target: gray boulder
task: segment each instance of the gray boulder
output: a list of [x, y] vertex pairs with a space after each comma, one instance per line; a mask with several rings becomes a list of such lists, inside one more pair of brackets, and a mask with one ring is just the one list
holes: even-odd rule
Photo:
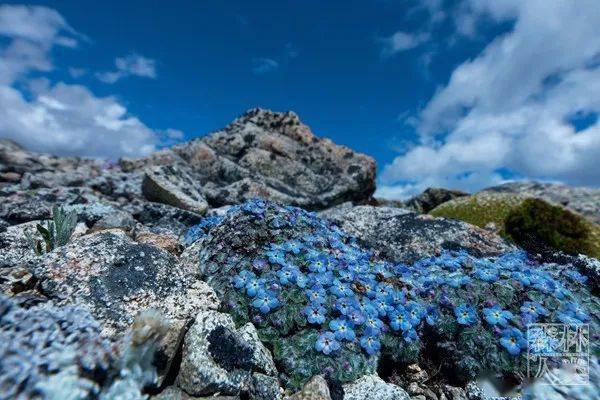
[[202, 215], [206, 212], [208, 205], [200, 191], [198, 186], [198, 182], [187, 172], [186, 167], [174, 165], [157, 166], [146, 169], [142, 183], [142, 191], [144, 195], [148, 200], [166, 204]]
[[460, 221], [421, 215], [403, 209], [383, 207], [363, 206], [357, 206], [352, 208], [335, 208], [324, 212], [322, 216], [329, 219], [346, 232], [356, 237], [371, 249], [378, 250], [384, 258], [397, 262], [403, 262], [410, 263], [424, 257], [439, 254], [443, 249], [454, 250], [465, 250], [476, 256], [488, 256], [497, 255], [514, 249], [514, 247], [496, 234]]
[[322, 375], [316, 375], [306, 382], [302, 389], [298, 392], [289, 397], [287, 400], [332, 400], [327, 381], [325, 379]]
[[218, 301], [213, 291], [204, 283], [196, 279], [194, 272], [183, 269], [174, 256], [156, 247], [132, 241], [122, 230], [100, 232], [84, 236], [45, 255], [33, 268], [34, 275], [40, 282], [42, 291], [58, 304], [64, 304], [77, 302], [86, 306], [98, 320], [103, 323], [103, 334], [112, 337], [122, 334], [140, 311], [150, 308], [158, 310], [170, 321], [187, 321], [195, 316], [196, 311], [218, 307]]
[[420, 194], [408, 200], [404, 203], [404, 207], [416, 212], [425, 214], [427, 213], [439, 205], [455, 198], [466, 196], [469, 194], [461, 191], [438, 188], [428, 188]]
[[369, 199], [375, 188], [375, 161], [368, 156], [354, 152], [346, 147], [337, 145], [328, 139], [316, 137], [307, 126], [301, 123], [297, 115], [291, 112], [279, 113], [261, 109], [251, 109], [224, 129], [139, 160], [122, 160], [123, 169], [135, 171], [148, 166], [173, 165], [188, 165], [197, 184], [212, 207], [240, 203], [250, 198], [261, 197], [314, 209], [322, 209], [347, 201], [363, 201]]
[[376, 375], [365, 375], [356, 381], [343, 386], [344, 392], [344, 400], [410, 400], [409, 395], [400, 387], [386, 382]]
[[190, 395], [198, 396], [218, 393], [228, 395], [234, 395], [249, 391], [253, 372], [257, 372], [273, 377], [277, 372], [269, 351], [263, 346], [253, 325], [249, 323], [237, 330], [230, 315], [212, 311], [202, 311], [197, 315], [194, 323], [188, 332], [185, 338], [179, 375], [177, 379], [178, 386]]

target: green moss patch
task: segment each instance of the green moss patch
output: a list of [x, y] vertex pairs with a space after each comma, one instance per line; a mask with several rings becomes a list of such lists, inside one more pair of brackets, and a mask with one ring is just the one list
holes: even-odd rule
[[494, 223], [500, 235], [519, 244], [526, 243], [533, 240], [561, 251], [572, 254], [584, 254], [595, 257], [600, 259], [600, 226], [589, 221], [583, 217], [560, 206], [551, 204], [541, 199], [527, 198], [511, 194], [490, 194], [486, 193], [464, 198], [455, 199], [437, 207], [429, 213], [433, 216], [458, 219], [483, 228], [490, 223]]

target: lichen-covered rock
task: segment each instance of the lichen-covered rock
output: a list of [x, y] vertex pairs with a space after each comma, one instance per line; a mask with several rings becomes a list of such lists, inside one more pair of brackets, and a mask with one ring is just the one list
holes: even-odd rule
[[365, 375], [356, 381], [343, 386], [344, 394], [344, 400], [410, 400], [409, 395], [402, 388], [386, 382], [376, 375]]
[[145, 229], [160, 234], [166, 234], [179, 236], [186, 232], [190, 227], [199, 223], [203, 218], [199, 214], [164, 204], [138, 200], [125, 204], [123, 209], [131, 213], [138, 223], [143, 225]]
[[74, 209], [78, 214], [78, 220], [89, 224], [90, 226], [104, 216], [117, 211], [117, 205], [103, 201], [88, 188], [74, 187], [55, 187], [24, 191], [20, 190], [14, 191], [7, 191], [0, 193], [0, 217], [12, 225], [35, 220], [49, 219], [52, 214], [52, 206], [61, 205], [69, 211]]
[[317, 137], [299, 119], [295, 113], [278, 113], [260, 109], [251, 109], [222, 130], [162, 152], [160, 157], [153, 155], [145, 159], [127, 163], [130, 169], [137, 169], [151, 165], [171, 165], [184, 163], [192, 170], [192, 174], [212, 207], [241, 203], [251, 198], [261, 197], [309, 208], [320, 209], [347, 201], [360, 201], [368, 199], [375, 189], [375, 161], [366, 155], [356, 153], [346, 147], [334, 144], [331, 140]]
[[415, 214], [403, 209], [385, 207], [357, 206], [350, 209], [340, 209], [334, 208], [322, 214], [326, 218], [338, 224], [342, 230], [360, 239], [363, 244], [372, 249], [380, 252], [384, 258], [397, 262], [413, 262], [423, 257], [439, 254], [443, 249], [460, 250], [465, 250], [474, 255], [479, 256], [497, 255], [515, 249], [498, 235], [463, 222]]
[[50, 188], [60, 186], [81, 186], [88, 179], [99, 174], [103, 164], [98, 160], [75, 157], [59, 157], [31, 152], [26, 150], [14, 141], [0, 138], [0, 174], [14, 182], [19, 182], [22, 189]]
[[298, 392], [289, 397], [287, 400], [332, 400], [329, 389], [328, 384], [324, 377], [320, 375], [316, 375], [306, 382], [302, 389]]
[[165, 233], [160, 234], [147, 231], [141, 231], [136, 233], [135, 238], [136, 242], [154, 246], [164, 250], [176, 256], [180, 255], [182, 251], [182, 245], [178, 239], [178, 238], [173, 235]]
[[273, 376], [277, 371], [268, 350], [264, 348], [257, 336], [256, 330], [249, 324], [237, 330], [229, 315], [212, 311], [203, 311], [198, 314], [194, 323], [186, 335], [183, 350], [182, 360], [177, 381], [179, 387], [189, 394], [197, 396], [217, 393], [229, 395], [235, 395], [249, 390], [253, 371]]
[[186, 393], [180, 389], [174, 386], [170, 386], [165, 389], [159, 394], [150, 398], [153, 400], [240, 400], [240, 396], [218, 396], [218, 395], [206, 397], [202, 396], [202, 397], [191, 396]]
[[93, 225], [89, 231], [94, 232], [110, 229], [120, 229], [126, 232], [130, 232], [136, 227], [136, 222], [132, 215], [128, 212], [120, 210], [103, 216], [97, 221]]
[[600, 224], [600, 189], [583, 187], [575, 187], [562, 184], [533, 182], [512, 182], [485, 189], [481, 192], [496, 193], [508, 193], [515, 194], [526, 197], [531, 197], [540, 198], [547, 201], [564, 206], [585, 216], [594, 222]]
[[249, 394], [250, 400], [280, 400], [283, 396], [283, 390], [280, 386], [278, 379], [275, 377], [259, 373], [253, 373], [250, 385]]
[[[38, 238], [40, 233], [36, 230], [36, 225], [44, 221], [31, 221], [26, 223], [10, 226], [3, 232], [0, 232], [0, 292], [10, 295], [14, 295], [23, 291], [33, 289], [36, 280], [29, 270], [34, 263], [39, 260], [27, 236]], [[84, 224], [78, 224], [75, 229], [72, 238], [80, 237], [87, 229]]]
[[181, 165], [168, 165], [166, 166], [158, 166], [147, 168], [145, 172], [142, 184], [142, 191], [144, 195], [148, 200], [166, 204], [202, 215], [206, 212], [208, 205], [201, 192], [197, 181], [188, 173], [187, 168]]
[[33, 268], [35, 277], [40, 280], [41, 288], [46, 295], [61, 304], [80, 302], [89, 308], [93, 315], [103, 323], [103, 333], [110, 336], [118, 335], [125, 331], [139, 311], [149, 308], [161, 309], [166, 319], [185, 321], [194, 316], [197, 311], [217, 307], [218, 302], [212, 290], [193, 275], [181, 268], [174, 256], [156, 247], [132, 241], [124, 232], [118, 230], [100, 232], [84, 236], [44, 256]]
[[27, 235], [37, 236], [36, 225], [43, 221], [32, 221], [26, 223], [10, 226], [5, 231], [0, 233], [0, 270], [2, 269], [26, 265], [37, 257], [31, 244], [27, 239]]
[[79, 398], [88, 398], [99, 392], [104, 380], [112, 380], [117, 370], [118, 359], [111, 344], [100, 336], [101, 327], [85, 309], [75, 306], [58, 307], [45, 303], [26, 309], [20, 307], [10, 299], [0, 295], [0, 399], [61, 398], [76, 398], [71, 396], [79, 393]]
[[404, 207], [419, 213], [427, 213], [439, 205], [455, 198], [466, 196], [469, 194], [467, 193], [456, 190], [451, 190], [440, 188], [428, 188], [420, 194], [404, 202]]

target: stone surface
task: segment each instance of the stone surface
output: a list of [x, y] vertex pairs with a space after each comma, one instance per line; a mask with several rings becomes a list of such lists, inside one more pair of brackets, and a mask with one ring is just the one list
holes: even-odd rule
[[[99, 337], [100, 325], [85, 308], [78, 306], [58, 307], [50, 303], [44, 303], [30, 307], [23, 307], [14, 299], [8, 298], [0, 294], [0, 398], [9, 399], [52, 398], [57, 399], [90, 398], [101, 389], [102, 380], [110, 374], [114, 377], [117, 361], [114, 349], [108, 341]], [[73, 393], [79, 393], [79, 397], [74, 397]], [[89, 374], [93, 370], [97, 374]]]
[[583, 215], [592, 221], [600, 224], [600, 189], [595, 188], [575, 187], [562, 184], [531, 182], [512, 182], [501, 185], [484, 189], [483, 192], [491, 192], [512, 193], [521, 195], [527, 197], [537, 197], [555, 203], [562, 205]]
[[208, 286], [180, 267], [175, 257], [156, 247], [134, 242], [119, 230], [96, 233], [84, 236], [44, 256], [33, 268], [35, 277], [40, 280], [42, 291], [59, 304], [79, 302], [88, 307], [94, 316], [103, 323], [103, 333], [111, 337], [124, 332], [139, 311], [149, 308], [160, 310], [167, 319], [174, 321], [185, 321], [194, 316], [197, 311], [218, 306], [218, 301], [214, 293]]
[[497, 235], [464, 222], [416, 214], [402, 209], [384, 207], [362, 206], [357, 206], [350, 209], [331, 209], [321, 215], [339, 225], [341, 229], [355, 236], [372, 249], [380, 251], [385, 258], [398, 262], [413, 262], [420, 258], [437, 254], [444, 249], [458, 250], [463, 249], [476, 256], [497, 255], [506, 251], [515, 250], [513, 246]]
[[410, 398], [408, 394], [400, 387], [385, 382], [378, 375], [366, 375], [354, 382], [343, 386], [344, 390], [344, 400], [361, 400], [365, 399], [374, 400], [409, 400]]
[[152, 400], [240, 400], [239, 396], [219, 396], [201, 397], [191, 396], [186, 393], [180, 389], [174, 386], [166, 387], [160, 394], [151, 397]]
[[178, 386], [191, 395], [199, 396], [217, 393], [228, 395], [236, 395], [242, 392], [247, 392], [250, 388], [252, 372], [256, 372], [272, 375], [276, 373], [274, 363], [268, 351], [258, 339], [254, 327], [245, 326], [237, 330], [230, 315], [212, 311], [202, 311], [197, 315], [194, 323], [186, 335], [179, 375], [177, 379]]
[[329, 388], [327, 382], [323, 376], [317, 375], [310, 379], [304, 386], [301, 391], [298, 392], [289, 397], [288, 400], [332, 400], [330, 394]]
[[151, 167], [146, 169], [142, 183], [142, 191], [145, 197], [149, 200], [155, 202], [163, 203], [202, 215], [206, 212], [208, 205], [198, 187], [198, 182], [191, 176], [186, 167], [179, 165], [168, 165]]
[[145, 231], [136, 233], [135, 240], [139, 243], [146, 244], [154, 246], [164, 250], [176, 256], [180, 255], [182, 251], [182, 246], [177, 237], [173, 235], [166, 234], [159, 234], [151, 232]]
[[468, 193], [456, 190], [451, 190], [440, 188], [428, 188], [420, 194], [404, 202], [404, 207], [413, 211], [420, 213], [427, 213], [439, 205], [445, 202], [458, 197], [468, 196]]
[[136, 227], [136, 222], [132, 215], [128, 212], [120, 210], [103, 216], [99, 220], [95, 222], [90, 231], [93, 232], [110, 229], [120, 229], [126, 232], [132, 231]]
[[249, 394], [250, 400], [278, 400], [283, 398], [283, 389], [280, 387], [278, 379], [275, 377], [259, 373], [253, 373], [250, 385]]
[[368, 156], [354, 152], [346, 147], [337, 145], [328, 139], [316, 137], [307, 126], [301, 123], [297, 115], [291, 112], [279, 113], [261, 109], [252, 109], [223, 129], [204, 137], [176, 146], [171, 149], [144, 159], [128, 162], [126, 167], [134, 170], [151, 165], [171, 165], [185, 163], [192, 171], [193, 176], [202, 187], [203, 193], [212, 207], [240, 203], [249, 198], [263, 197], [286, 203], [310, 208], [321, 209], [346, 201], [360, 201], [369, 199], [375, 188], [375, 161]]

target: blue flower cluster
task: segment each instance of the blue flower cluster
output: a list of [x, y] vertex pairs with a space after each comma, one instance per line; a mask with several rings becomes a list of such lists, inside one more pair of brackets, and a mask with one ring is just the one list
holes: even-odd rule
[[199, 224], [195, 225], [188, 230], [184, 236], [183, 241], [186, 246], [188, 246], [192, 244], [201, 238], [205, 236], [210, 228], [218, 224], [224, 217], [219, 215], [216, 215], [203, 218]]
[[[251, 269], [244, 269], [232, 278], [233, 285], [252, 299], [251, 305], [265, 315], [281, 305], [280, 297], [286, 289], [296, 288], [302, 291], [306, 303], [302, 311], [307, 323], [322, 331], [315, 345], [316, 349], [325, 354], [336, 352], [343, 343], [359, 343], [368, 354], [379, 352], [381, 335], [389, 331], [397, 332], [410, 341], [417, 339], [416, 328], [426, 315], [426, 308], [418, 302], [407, 300], [406, 291], [384, 281], [386, 277], [392, 277], [393, 265], [372, 259], [372, 255], [361, 249], [354, 240], [326, 222], [307, 212], [301, 211], [291, 214], [294, 220], [300, 219], [312, 228], [302, 236], [267, 245], [261, 257], [254, 260]], [[277, 227], [283, 226], [287, 223], [276, 216], [273, 221]], [[255, 204], [254, 212], [261, 208]]]
[[[418, 348], [421, 341], [431, 339], [428, 332], [437, 330], [450, 340], [460, 340], [464, 332], [486, 332], [493, 337], [497, 351], [504, 350], [506, 355], [519, 355], [526, 346], [526, 328], [529, 323], [562, 321], [575, 324], [589, 321], [590, 317], [571, 290], [573, 285], [582, 286], [586, 278], [574, 271], [558, 276], [544, 266], [533, 263], [524, 252], [519, 251], [492, 258], [476, 258], [464, 252], [444, 252], [438, 256], [424, 258], [411, 265], [389, 263], [362, 249], [357, 241], [327, 221], [299, 208], [284, 206], [261, 200], [253, 200], [232, 208], [228, 216], [260, 221], [256, 228], [267, 229], [267, 233], [247, 245], [253, 248], [236, 253], [242, 257], [231, 260], [233, 273], [228, 284], [244, 302], [241, 308], [261, 331], [268, 328], [286, 335], [310, 329], [317, 331], [314, 349], [323, 355], [334, 356], [344, 351], [360, 348], [368, 355], [374, 355], [385, 349], [391, 337]], [[248, 253], [253, 258], [246, 260]]]

